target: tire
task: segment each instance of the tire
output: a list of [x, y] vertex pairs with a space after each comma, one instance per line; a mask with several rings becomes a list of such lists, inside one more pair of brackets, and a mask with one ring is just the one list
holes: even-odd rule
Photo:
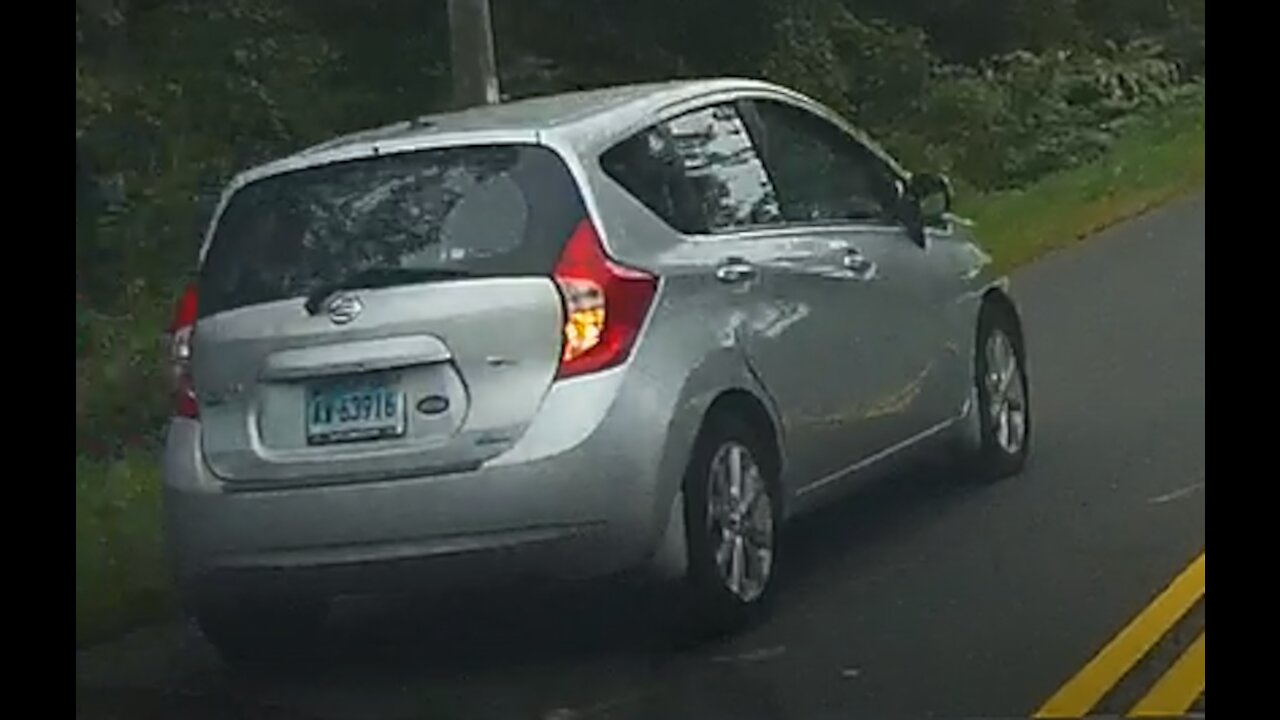
[[682, 635], [687, 639], [704, 639], [738, 631], [763, 618], [774, 594], [779, 560], [780, 503], [777, 488], [777, 468], [760, 433], [745, 423], [727, 415], [713, 416], [700, 435], [683, 480], [683, 486], [688, 565], [681, 595]]
[[309, 657], [328, 617], [329, 603], [323, 600], [281, 600], [243, 599], [205, 603], [194, 612], [194, 618], [202, 633], [228, 664], [252, 666], [288, 661], [296, 661]]
[[979, 480], [994, 481], [1017, 475], [1024, 469], [1030, 452], [1032, 419], [1029, 385], [1027, 377], [1025, 347], [1019, 323], [1011, 311], [990, 303], [985, 305], [980, 316], [976, 336], [973, 387], [978, 423], [978, 443], [970, 458], [973, 470]]

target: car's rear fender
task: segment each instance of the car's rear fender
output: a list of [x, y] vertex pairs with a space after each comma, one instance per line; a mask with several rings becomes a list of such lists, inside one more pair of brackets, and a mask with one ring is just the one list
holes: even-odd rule
[[701, 358], [684, 378], [675, 400], [674, 411], [670, 413], [660, 460], [652, 510], [652, 523], [658, 532], [650, 568], [661, 578], [679, 577], [683, 572], [686, 557], [685, 532], [681, 486], [700, 433], [718, 400], [730, 396], [750, 396], [768, 414], [773, 436], [769, 438], [779, 465], [784, 463], [780, 439], [772, 429], [778, 428], [777, 415], [762, 387], [750, 371], [741, 352], [735, 347], [716, 348]]

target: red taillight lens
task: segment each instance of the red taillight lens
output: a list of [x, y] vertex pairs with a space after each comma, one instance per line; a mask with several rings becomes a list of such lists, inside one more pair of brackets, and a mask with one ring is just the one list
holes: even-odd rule
[[564, 299], [565, 319], [561, 360], [557, 378], [568, 378], [620, 365], [629, 356], [656, 292], [658, 278], [648, 273], [623, 266], [609, 259], [605, 253], [598, 234], [589, 220], [582, 220], [568, 241], [554, 270], [554, 276]]
[[198, 295], [195, 285], [187, 286], [177, 304], [169, 330], [170, 356], [173, 410], [175, 416], [191, 418], [198, 418], [199, 410], [191, 374], [192, 335], [197, 317]]

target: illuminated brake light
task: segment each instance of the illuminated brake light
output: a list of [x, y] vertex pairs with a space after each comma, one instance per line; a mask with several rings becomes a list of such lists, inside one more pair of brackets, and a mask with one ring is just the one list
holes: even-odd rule
[[606, 255], [598, 234], [590, 220], [582, 220], [567, 242], [553, 274], [562, 294], [564, 305], [563, 343], [558, 378], [567, 378], [617, 366], [628, 358], [657, 290], [657, 278], [649, 273], [620, 265]]

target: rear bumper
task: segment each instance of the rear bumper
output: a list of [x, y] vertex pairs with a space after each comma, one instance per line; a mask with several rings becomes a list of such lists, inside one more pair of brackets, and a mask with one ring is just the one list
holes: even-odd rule
[[475, 471], [345, 484], [245, 489], [232, 488], [211, 474], [201, 455], [199, 422], [179, 419], [169, 427], [165, 457], [166, 509], [171, 550], [181, 588], [186, 597], [237, 588], [264, 589], [279, 585], [334, 594], [446, 588], [536, 577], [570, 579], [602, 576], [645, 565], [666, 533], [673, 505], [675, 483], [661, 481], [664, 454], [685, 452], [685, 444], [667, 442], [671, 423], [651, 394], [628, 392], [624, 369], [554, 385], [525, 436], [510, 450]]

